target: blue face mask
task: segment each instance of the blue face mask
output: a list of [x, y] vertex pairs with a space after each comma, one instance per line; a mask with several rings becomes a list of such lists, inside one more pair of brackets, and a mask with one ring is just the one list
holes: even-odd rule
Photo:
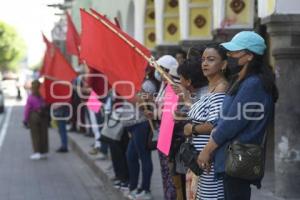
[[160, 83], [162, 80], [162, 78], [160, 74], [157, 70], [155, 70], [154, 75], [155, 79], [159, 81]]

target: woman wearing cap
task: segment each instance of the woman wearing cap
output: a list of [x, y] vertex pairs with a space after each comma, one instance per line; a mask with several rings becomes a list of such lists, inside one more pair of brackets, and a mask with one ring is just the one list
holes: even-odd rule
[[[225, 174], [225, 154], [227, 145], [234, 139], [242, 143], [260, 144], [262, 140], [268, 124], [273, 117], [274, 103], [278, 96], [277, 90], [274, 81], [274, 77], [271, 70], [263, 64], [263, 57], [266, 46], [263, 38], [254, 32], [244, 31], [237, 34], [230, 42], [220, 44], [228, 50], [228, 61], [231, 72], [236, 74], [236, 78], [230, 86], [223, 103], [222, 115], [219, 119], [208, 143], [198, 156], [198, 162], [199, 166], [209, 171], [212, 156], [214, 160], [214, 169], [218, 178], [224, 179], [224, 188], [225, 200], [249, 200], [251, 195], [251, 190], [250, 186], [253, 182], [238, 178], [231, 177]], [[239, 109], [250, 103], [255, 103], [257, 107], [251, 107], [252, 110], [248, 110], [239, 115]], [[256, 110], [258, 105], [260, 106], [260, 111]], [[260, 182], [255, 183], [259, 186]], [[251, 119], [246, 116], [251, 116]]]

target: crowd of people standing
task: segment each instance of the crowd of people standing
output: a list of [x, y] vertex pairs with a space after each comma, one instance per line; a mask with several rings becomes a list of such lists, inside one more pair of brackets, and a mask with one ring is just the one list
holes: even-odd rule
[[[151, 192], [151, 180], [153, 172], [152, 151], [156, 150], [155, 145], [160, 126], [165, 94], [168, 83], [173, 87], [173, 91], [179, 96], [179, 102], [176, 110], [173, 114], [175, 122], [170, 153], [167, 155], [157, 150], [160, 165], [164, 196], [164, 200], [251, 200], [251, 190], [250, 185], [260, 186], [261, 179], [251, 180], [231, 176], [225, 171], [226, 153], [227, 146], [235, 141], [246, 144], [261, 144], [268, 126], [272, 122], [274, 113], [274, 105], [278, 97], [274, 76], [271, 68], [263, 62], [266, 47], [264, 39], [255, 32], [247, 31], [241, 31], [230, 42], [193, 47], [187, 54], [183, 51], [179, 51], [175, 56], [165, 55], [157, 59], [157, 64], [165, 71], [163, 75], [152, 67], [147, 67], [145, 78], [139, 93], [129, 100], [120, 99], [112, 89], [104, 98], [99, 99], [103, 104], [102, 109], [97, 113], [90, 111], [86, 106], [82, 110], [83, 114], [79, 116], [73, 115], [70, 129], [83, 132], [88, 136], [93, 136], [95, 140], [89, 153], [93, 155], [101, 155], [101, 159], [108, 159], [109, 151], [115, 175], [113, 182], [115, 187], [120, 189], [128, 199], [153, 200]], [[28, 98], [25, 110], [24, 124], [30, 127], [34, 154], [30, 158], [37, 159], [45, 158], [48, 151], [48, 118], [46, 106], [38, 92], [39, 83], [35, 80], [32, 84], [32, 93]], [[185, 142], [187, 138], [191, 139], [193, 146], [198, 153], [197, 164], [203, 171], [200, 176], [195, 175], [180, 159], [180, 146]], [[108, 139], [103, 136], [102, 132], [108, 128], [99, 124], [107, 123], [115, 113], [124, 114], [126, 105], [134, 108], [128, 120], [115, 120], [122, 125], [112, 127], [111, 130], [118, 131], [119, 139]], [[68, 152], [68, 146], [66, 126], [67, 120], [58, 120], [57, 122], [62, 144], [57, 152]], [[79, 78], [74, 83], [75, 88], [88, 95], [93, 89], [84, 78]], [[75, 107], [87, 99], [81, 99], [74, 89], [71, 105]], [[58, 118], [69, 114], [66, 107], [57, 107], [54, 113]], [[90, 125], [86, 129], [78, 125], [78, 120]], [[251, 106], [244, 112], [239, 112], [239, 108], [243, 108], [247, 105]], [[167, 76], [174, 82], [169, 83]]]

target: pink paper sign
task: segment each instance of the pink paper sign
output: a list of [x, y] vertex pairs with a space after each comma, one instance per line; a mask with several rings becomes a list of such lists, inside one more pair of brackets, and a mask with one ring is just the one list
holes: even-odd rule
[[98, 100], [98, 95], [93, 91], [92, 91], [88, 99], [87, 104], [88, 109], [96, 113], [98, 113], [99, 112], [102, 105], [102, 102]]
[[177, 105], [178, 101], [178, 97], [174, 92], [170, 84], [166, 88], [166, 90], [164, 98], [164, 104], [162, 118], [160, 127], [158, 140], [157, 147], [161, 152], [168, 156], [170, 151], [171, 143], [173, 134], [174, 124], [173, 111], [176, 110]]

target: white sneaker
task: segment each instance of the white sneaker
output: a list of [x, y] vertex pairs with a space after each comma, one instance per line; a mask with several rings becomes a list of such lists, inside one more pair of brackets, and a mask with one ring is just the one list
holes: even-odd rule
[[122, 189], [124, 188], [120, 188], [120, 190], [122, 193], [124, 197], [128, 197], [128, 196], [130, 192], [129, 188], [124, 189], [126, 188]]
[[145, 190], [141, 192], [136, 194], [135, 197], [136, 200], [152, 200], [153, 198], [150, 192], [149, 191], [145, 191]]
[[128, 192], [130, 193], [127, 195], [127, 198], [131, 200], [135, 200], [136, 198], [137, 190], [133, 190]]
[[101, 152], [99, 152], [97, 158], [99, 160], [107, 160], [108, 158], [109, 157]]
[[41, 154], [39, 153], [35, 153], [31, 155], [30, 158], [32, 160], [40, 160], [41, 158]]
[[47, 159], [48, 158], [46, 153], [42, 154], [40, 154], [40, 159]]

